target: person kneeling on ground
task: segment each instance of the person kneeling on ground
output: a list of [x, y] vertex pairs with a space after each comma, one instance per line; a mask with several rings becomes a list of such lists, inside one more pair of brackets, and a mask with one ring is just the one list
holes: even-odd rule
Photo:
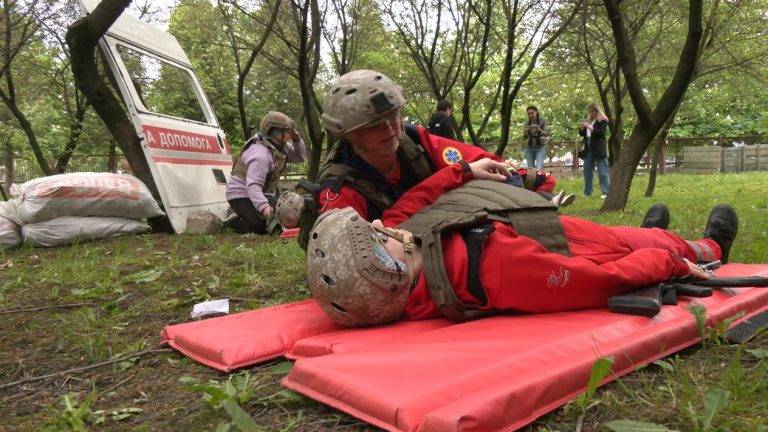
[[503, 164], [487, 158], [471, 163], [461, 162], [445, 168], [410, 190], [379, 220], [369, 223], [351, 208], [334, 210], [321, 215], [311, 234], [307, 252], [309, 286], [313, 296], [327, 315], [340, 324], [351, 326], [377, 325], [400, 319], [424, 319], [442, 316], [455, 321], [477, 318], [501, 311], [536, 313], [605, 307], [608, 298], [635, 288], [681, 276], [709, 277], [694, 261], [726, 260], [738, 227], [735, 211], [727, 205], [716, 206], [711, 212], [703, 239], [689, 242], [666, 230], [658, 211], [650, 211], [643, 225], [654, 228], [608, 227], [575, 217], [556, 216], [553, 204], [522, 188], [498, 188], [505, 176]]
[[253, 233], [262, 234], [273, 231], [270, 226], [277, 199], [277, 186], [288, 162], [297, 163], [306, 161], [306, 148], [296, 129], [296, 123], [288, 116], [279, 112], [271, 111], [261, 119], [259, 132], [247, 142], [233, 164], [232, 172], [226, 188], [226, 197], [233, 211], [237, 214], [237, 218], [227, 221], [226, 225], [241, 233]]

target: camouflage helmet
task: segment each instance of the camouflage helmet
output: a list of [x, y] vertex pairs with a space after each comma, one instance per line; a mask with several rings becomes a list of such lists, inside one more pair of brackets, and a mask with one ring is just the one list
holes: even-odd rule
[[290, 191], [286, 191], [281, 193], [275, 208], [277, 220], [284, 229], [296, 228], [298, 225], [304, 201], [304, 197], [296, 192]]
[[[378, 228], [367, 222], [351, 208], [330, 210], [319, 217], [311, 233], [307, 251], [308, 284], [313, 296], [325, 313], [335, 322], [349, 326], [360, 326], [382, 324], [398, 319], [402, 313], [414, 278], [412, 252], [414, 247], [413, 238], [405, 232]], [[385, 249], [379, 233], [383, 233], [403, 241], [406, 252], [406, 263], [396, 260]]]
[[356, 70], [343, 75], [334, 81], [326, 94], [322, 117], [325, 127], [332, 134], [337, 137], [375, 122], [390, 112], [402, 108], [405, 104], [405, 98], [402, 88], [385, 75], [379, 72], [371, 70]]
[[266, 134], [273, 128], [285, 129], [290, 130], [296, 129], [296, 122], [288, 116], [282, 113], [275, 111], [271, 111], [263, 117], [260, 122], [259, 132]]

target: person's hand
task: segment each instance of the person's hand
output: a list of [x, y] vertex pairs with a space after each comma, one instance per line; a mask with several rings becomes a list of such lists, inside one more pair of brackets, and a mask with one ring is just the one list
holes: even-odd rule
[[518, 162], [512, 157], [510, 157], [503, 162], [509, 165], [508, 171], [516, 171], [515, 163]]
[[682, 259], [688, 264], [689, 270], [688, 275], [701, 279], [707, 279], [711, 276], [704, 270], [701, 267], [685, 258]]
[[296, 129], [292, 129], [290, 133], [293, 142], [297, 142], [301, 141], [301, 138], [297, 130]]
[[273, 208], [271, 206], [267, 206], [262, 212], [262, 216], [263, 214], [264, 218], [268, 218], [271, 216], [273, 212]]
[[499, 162], [489, 158], [484, 158], [477, 161], [469, 163], [469, 166], [475, 179], [488, 180], [502, 181], [506, 180], [509, 175], [509, 171], [508, 170], [512, 168], [509, 164], [503, 162]]
[[580, 124], [580, 128], [585, 129], [592, 129], [592, 128], [591, 124], [585, 121]]

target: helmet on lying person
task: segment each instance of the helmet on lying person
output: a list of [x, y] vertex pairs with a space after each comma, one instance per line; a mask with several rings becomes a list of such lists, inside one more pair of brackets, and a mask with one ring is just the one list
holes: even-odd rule
[[[408, 232], [377, 227], [366, 221], [351, 208], [330, 210], [319, 217], [311, 233], [307, 251], [308, 282], [311, 293], [322, 309], [333, 321], [346, 326], [361, 326], [381, 324], [397, 320], [403, 312], [414, 279], [412, 253], [414, 247], [413, 238]], [[395, 259], [384, 247], [385, 237], [395, 237], [403, 243], [406, 251], [404, 262]]]
[[339, 137], [351, 131], [372, 125], [393, 111], [401, 109], [405, 104], [405, 97], [402, 88], [394, 83], [390, 78], [379, 72], [371, 70], [355, 70], [339, 77], [331, 85], [327, 93], [323, 107], [324, 111], [322, 117], [325, 127], [332, 135]]

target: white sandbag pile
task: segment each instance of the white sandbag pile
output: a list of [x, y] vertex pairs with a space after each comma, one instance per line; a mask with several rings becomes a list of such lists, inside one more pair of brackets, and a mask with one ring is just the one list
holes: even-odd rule
[[49, 247], [122, 235], [149, 232], [149, 226], [140, 221], [146, 218], [164, 215], [146, 186], [138, 178], [124, 174], [100, 173], [70, 173], [34, 179], [21, 185], [12, 185], [11, 190], [13, 198], [6, 207], [6, 217], [21, 226], [21, 233], [24, 243]]
[[51, 247], [64, 245], [79, 241], [88, 241], [128, 234], [137, 234], [149, 232], [151, 228], [146, 224], [137, 220], [118, 217], [78, 217], [64, 216], [22, 226], [22, 234], [25, 243], [46, 247]]
[[0, 202], [0, 250], [4, 250], [14, 248], [22, 244], [21, 227], [8, 217], [9, 209], [12, 204], [9, 202]]
[[141, 219], [163, 215], [148, 189], [140, 180], [131, 175], [107, 173], [70, 173], [38, 178], [19, 185], [12, 185], [11, 193], [15, 198], [15, 222], [20, 225], [47, 220], [62, 216], [117, 216], [134, 219]]

